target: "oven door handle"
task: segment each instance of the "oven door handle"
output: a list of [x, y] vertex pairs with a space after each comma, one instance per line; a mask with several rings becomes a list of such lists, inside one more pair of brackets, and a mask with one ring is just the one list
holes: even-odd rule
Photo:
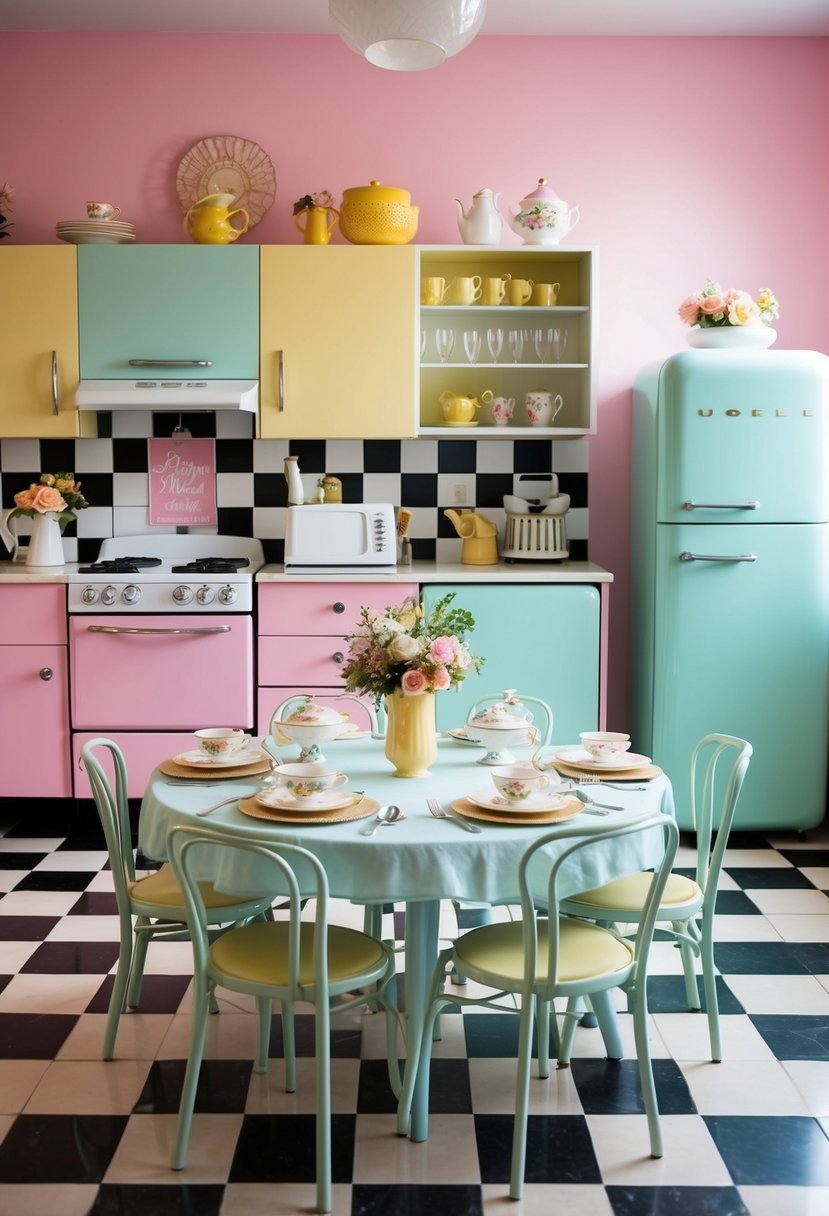
[[187, 634], [191, 635], [224, 633], [232, 631], [230, 625], [208, 627], [174, 628], [154, 628], [122, 627], [94, 625], [88, 627], [88, 632], [99, 632], [115, 634], [154, 635], [166, 635]]

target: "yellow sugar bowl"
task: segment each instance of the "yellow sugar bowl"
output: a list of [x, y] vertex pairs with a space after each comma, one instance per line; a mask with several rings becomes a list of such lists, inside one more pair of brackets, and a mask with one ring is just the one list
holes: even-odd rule
[[419, 207], [411, 205], [409, 192], [403, 189], [382, 186], [378, 181], [373, 181], [366, 187], [349, 188], [344, 191], [340, 211], [340, 231], [349, 242], [356, 244], [383, 244], [398, 245], [407, 243], [415, 237], [418, 225]]

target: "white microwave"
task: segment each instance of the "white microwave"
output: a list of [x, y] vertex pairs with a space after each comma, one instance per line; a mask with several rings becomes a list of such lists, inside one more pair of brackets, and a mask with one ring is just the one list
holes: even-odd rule
[[397, 553], [394, 511], [391, 504], [362, 504], [330, 503], [288, 507], [285, 542], [285, 572], [301, 574], [345, 573], [364, 570], [379, 573], [396, 571]]

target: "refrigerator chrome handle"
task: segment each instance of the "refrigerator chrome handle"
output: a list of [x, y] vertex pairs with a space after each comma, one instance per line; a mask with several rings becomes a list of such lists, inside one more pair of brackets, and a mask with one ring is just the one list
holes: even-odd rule
[[679, 559], [684, 562], [700, 561], [723, 562], [756, 562], [757, 556], [753, 554], [733, 555], [709, 555], [692, 553], [688, 551], [684, 551], [679, 555]]
[[756, 501], [725, 503], [723, 502], [695, 502], [692, 500], [686, 500], [683, 504], [683, 510], [690, 511], [697, 509], [747, 510], [757, 510], [760, 506], [760, 502]]

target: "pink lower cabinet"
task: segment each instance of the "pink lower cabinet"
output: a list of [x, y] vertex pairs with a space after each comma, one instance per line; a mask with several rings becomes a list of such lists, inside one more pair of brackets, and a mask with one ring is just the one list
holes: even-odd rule
[[275, 709], [289, 696], [311, 694], [319, 701], [349, 715], [349, 720], [363, 730], [369, 727], [369, 717], [352, 701], [335, 700], [344, 690], [341, 669], [347, 654], [346, 636], [358, 626], [362, 605], [381, 611], [389, 605], [402, 603], [406, 598], [419, 596], [419, 584], [329, 583], [259, 584], [258, 733], [266, 736]]
[[0, 729], [3, 735], [5, 761], [0, 772], [0, 797], [62, 798], [72, 796], [70, 761], [66, 597], [64, 584], [16, 584], [0, 587]]

